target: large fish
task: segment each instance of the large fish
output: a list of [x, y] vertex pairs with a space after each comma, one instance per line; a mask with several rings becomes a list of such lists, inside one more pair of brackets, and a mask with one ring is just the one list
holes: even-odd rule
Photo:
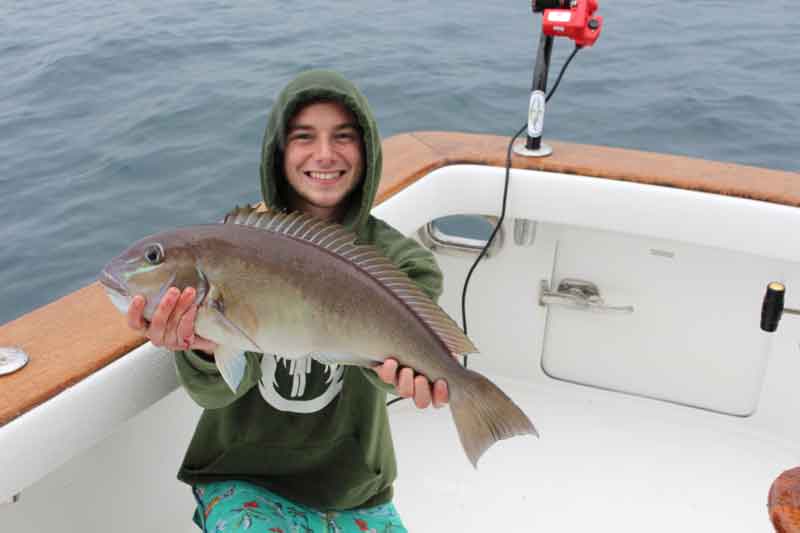
[[311, 357], [323, 363], [374, 366], [390, 355], [433, 381], [442, 378], [448, 383], [450, 409], [463, 447], [473, 466], [493, 442], [517, 435], [537, 433], [531, 421], [497, 386], [480, 374], [461, 366], [451, 354], [477, 353], [476, 349], [450, 317], [374, 247], [355, 243], [356, 235], [341, 226], [299, 213], [260, 212], [250, 207], [237, 208], [220, 224], [192, 226], [160, 233], [140, 240], [106, 265], [99, 278], [114, 304], [125, 313], [136, 293], [146, 296], [145, 318], [150, 318], [168, 287], [196, 287], [198, 310], [195, 326], [196, 333], [219, 344], [214, 360], [229, 387], [236, 391], [245, 371], [245, 351], [276, 353], [290, 360]]

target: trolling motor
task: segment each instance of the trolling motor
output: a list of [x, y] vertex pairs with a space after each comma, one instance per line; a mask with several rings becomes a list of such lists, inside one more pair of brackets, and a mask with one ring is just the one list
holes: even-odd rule
[[768, 284], [762, 305], [761, 322], [760, 326], [762, 330], [770, 333], [776, 331], [779, 322], [784, 312], [788, 314], [796, 315], [800, 315], [800, 310], [784, 308], [785, 285], [779, 282], [772, 282]]
[[554, 37], [563, 36], [575, 41], [576, 49], [593, 45], [599, 36], [602, 28], [603, 17], [594, 15], [599, 6], [597, 0], [532, 0], [532, 9], [534, 13], [543, 12], [543, 24], [533, 78], [528, 114], [527, 136], [526, 140], [515, 143], [513, 148], [515, 153], [526, 156], [543, 157], [552, 154], [552, 148], [541, 143], [546, 102], [547, 79]]

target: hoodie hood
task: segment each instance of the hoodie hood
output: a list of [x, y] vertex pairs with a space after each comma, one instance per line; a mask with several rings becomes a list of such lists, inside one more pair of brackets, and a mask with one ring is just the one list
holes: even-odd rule
[[262, 196], [267, 206], [274, 209], [286, 209], [288, 205], [286, 191], [288, 184], [283, 171], [283, 148], [286, 143], [286, 135], [289, 122], [296, 112], [304, 105], [319, 100], [332, 100], [342, 103], [353, 113], [359, 125], [364, 153], [364, 175], [360, 185], [350, 194], [348, 207], [342, 223], [362, 237], [367, 228], [367, 224], [379, 183], [382, 164], [381, 145], [377, 125], [364, 95], [350, 82], [334, 71], [312, 70], [301, 74], [289, 83], [279, 95], [271, 111], [263, 140], [260, 170]]

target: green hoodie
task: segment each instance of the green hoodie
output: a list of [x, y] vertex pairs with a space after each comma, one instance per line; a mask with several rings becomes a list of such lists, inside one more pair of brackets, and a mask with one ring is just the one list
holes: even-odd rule
[[[235, 478], [256, 483], [289, 499], [322, 510], [340, 510], [377, 505], [391, 500], [396, 464], [385, 403], [390, 386], [383, 383], [372, 370], [355, 367], [328, 367], [311, 360], [288, 361], [271, 354], [247, 353], [247, 371], [236, 395], [227, 388], [214, 363], [193, 351], [175, 352], [179, 382], [204, 410], [177, 477], [190, 484]], [[302, 104], [318, 100], [336, 100], [346, 105], [356, 117], [363, 137], [365, 175], [360, 187], [351, 194], [343, 223], [357, 233], [361, 242], [374, 244], [435, 300], [441, 293], [441, 274], [431, 253], [387, 224], [369, 214], [379, 185], [382, 159], [378, 129], [365, 97], [349, 82], [336, 73], [311, 70], [298, 76], [282, 91], [272, 109], [264, 137], [261, 164], [261, 183], [264, 202], [272, 208], [287, 209], [286, 182], [282, 168], [282, 153], [288, 122]]]

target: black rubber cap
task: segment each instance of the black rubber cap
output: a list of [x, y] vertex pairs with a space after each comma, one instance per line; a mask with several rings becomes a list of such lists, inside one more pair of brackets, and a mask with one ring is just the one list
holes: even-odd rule
[[784, 304], [785, 286], [777, 281], [769, 283], [763, 300], [761, 318], [761, 330], [768, 332], [773, 332], [776, 330], [784, 309]]

